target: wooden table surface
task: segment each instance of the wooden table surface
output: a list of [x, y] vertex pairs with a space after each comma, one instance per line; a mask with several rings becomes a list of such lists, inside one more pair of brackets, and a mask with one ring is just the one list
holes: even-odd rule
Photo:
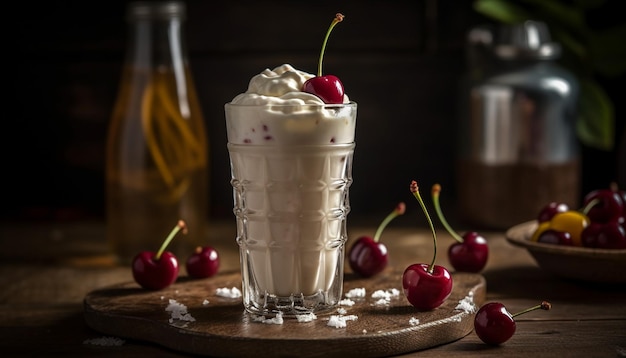
[[[99, 346], [83, 342], [104, 336], [86, 325], [83, 314], [83, 299], [90, 292], [96, 289], [133, 280], [129, 267], [115, 265], [108, 254], [104, 235], [105, 225], [101, 221], [58, 224], [1, 224], [0, 233], [0, 357], [22, 356], [33, 357], [59, 356], [70, 357], [105, 356], [126, 357], [142, 356], [163, 357], [188, 356], [150, 343], [127, 340], [122, 346]], [[517, 318], [517, 331], [509, 341], [498, 347], [484, 345], [473, 332], [456, 342], [405, 355], [409, 357], [547, 356], [554, 357], [626, 357], [626, 288], [622, 285], [596, 285], [559, 279], [541, 270], [525, 250], [511, 245], [505, 239], [503, 232], [481, 232], [489, 240], [491, 256], [483, 274], [487, 282], [487, 301], [503, 302], [512, 313], [548, 300], [554, 305], [551, 311], [535, 311]], [[428, 232], [423, 228], [397, 227], [391, 224], [383, 236], [390, 253], [390, 264], [402, 269], [412, 263], [429, 262], [432, 248]], [[213, 223], [208, 239], [221, 254], [221, 268], [224, 272], [238, 269], [239, 265], [233, 222]], [[445, 251], [454, 239], [439, 230], [439, 251], [437, 263], [448, 266]], [[349, 246], [355, 238], [363, 234], [372, 235], [376, 227], [349, 226]], [[586, 269], [582, 261], [579, 269]]]

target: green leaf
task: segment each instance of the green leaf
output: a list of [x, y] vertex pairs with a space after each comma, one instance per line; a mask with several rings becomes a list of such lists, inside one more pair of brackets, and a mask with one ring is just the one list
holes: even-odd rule
[[476, 0], [473, 5], [475, 11], [483, 15], [504, 23], [512, 24], [522, 22], [531, 18], [529, 14], [521, 7], [512, 3], [511, 1], [501, 0]]
[[581, 92], [580, 99], [579, 115], [576, 124], [577, 135], [581, 142], [587, 146], [597, 149], [609, 151], [613, 149], [614, 145], [614, 109], [611, 101], [603, 88], [594, 81], [587, 79], [579, 80]]

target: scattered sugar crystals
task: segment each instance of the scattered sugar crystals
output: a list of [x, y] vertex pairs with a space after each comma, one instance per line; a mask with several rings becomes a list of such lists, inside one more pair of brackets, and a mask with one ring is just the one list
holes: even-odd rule
[[419, 325], [420, 322], [418, 318], [413, 317], [409, 320], [409, 324], [412, 326], [416, 326]]
[[455, 308], [455, 310], [461, 310], [467, 313], [472, 313], [476, 312], [476, 307], [473, 301], [473, 292], [469, 292], [468, 296], [459, 301], [458, 305]]
[[379, 299], [373, 304], [379, 306], [381, 305], [384, 306], [389, 305], [389, 304], [393, 298], [398, 298], [400, 294], [399, 290], [395, 288], [390, 288], [392, 289], [382, 290], [376, 290], [376, 291], [372, 293], [371, 297], [375, 299]]
[[347, 312], [347, 310], [345, 308], [341, 307], [340, 307], [337, 309], [337, 313], [341, 315], [345, 315]]
[[354, 288], [350, 290], [345, 294], [346, 299], [347, 298], [362, 298], [366, 296], [366, 292], [365, 288]]
[[165, 311], [170, 312], [170, 318], [169, 320], [170, 324], [177, 322], [194, 322], [195, 318], [187, 311], [187, 306], [181, 303], [180, 303], [173, 299], [169, 299], [169, 303], [165, 310]]
[[355, 302], [348, 298], [341, 300], [337, 303], [341, 306], [352, 306], [356, 303]]
[[266, 318], [265, 316], [253, 315], [252, 314], [252, 318], [254, 322], [258, 322], [266, 324], [274, 324], [281, 325], [284, 323], [283, 316], [281, 312], [278, 312], [275, 317], [271, 318]]
[[327, 325], [332, 327], [339, 328], [345, 328], [347, 325], [347, 321], [349, 320], [353, 321], [358, 319], [358, 316], [354, 315], [331, 315], [328, 321]]
[[89, 345], [106, 346], [120, 346], [124, 344], [125, 340], [115, 337], [110, 337], [104, 336], [106, 337], [87, 339], [83, 341], [83, 344]]
[[312, 322], [312, 321], [317, 319], [317, 317], [315, 314], [311, 312], [311, 313], [300, 314], [296, 315], [297, 322], [301, 323]]
[[242, 295], [240, 290], [236, 287], [231, 287], [233, 288], [218, 288], [216, 291], [216, 295], [221, 297], [232, 298], [240, 298]]
[[205, 299], [202, 303], [202, 305], [208, 305], [210, 303], [209, 300]]

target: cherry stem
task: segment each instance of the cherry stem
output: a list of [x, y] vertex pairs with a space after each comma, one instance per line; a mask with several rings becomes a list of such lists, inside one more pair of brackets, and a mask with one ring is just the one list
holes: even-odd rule
[[550, 302], [544, 301], [541, 304], [531, 307], [515, 314], [512, 314], [512, 317], [515, 317], [532, 311], [540, 309], [545, 310], [550, 310], [552, 306]]
[[435, 209], [439, 219], [447, 231], [457, 242], [462, 243], [464, 241], [460, 235], [452, 229], [444, 216], [440, 206], [439, 196], [441, 189], [440, 184], [434, 184], [431, 190], [432, 197]]
[[182, 228], [184, 234], [188, 233], [187, 232], [187, 228], [185, 223], [183, 220], [179, 220], [177, 224], [172, 230], [166, 239], [162, 244], [159, 250], [156, 254], [154, 258], [156, 259], [154, 260], [159, 260], [165, 249], [169, 244], [174, 237]]
[[588, 204], [583, 207], [582, 212], [583, 214], [587, 215], [592, 208], [601, 202], [601, 200], [597, 198], [593, 198]]
[[373, 239], [376, 242], [378, 242], [383, 231], [388, 224], [396, 217], [404, 214], [406, 209], [405, 203], [401, 202], [395, 208], [381, 223], [378, 228]]
[[331, 32], [335, 25], [344, 20], [344, 15], [340, 13], [337, 13], [330, 26], [325, 36], [320, 54], [318, 66], [318, 77], [321, 77], [323, 72], [322, 71], [322, 66], [323, 58], [327, 42]]
[[417, 182], [413, 180], [410, 185], [410, 190], [418, 201], [426, 217], [432, 234], [434, 246], [434, 252], [432, 260], [428, 268], [428, 273], [432, 274], [434, 270], [435, 263], [437, 252], [437, 244], [436, 233], [431, 219], [423, 200], [422, 200]]

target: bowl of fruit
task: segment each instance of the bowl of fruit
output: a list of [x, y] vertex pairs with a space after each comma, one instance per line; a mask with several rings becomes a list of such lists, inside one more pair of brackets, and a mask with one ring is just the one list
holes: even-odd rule
[[506, 237], [509, 243], [527, 249], [541, 268], [561, 277], [578, 280], [605, 283], [626, 283], [626, 191], [617, 189], [614, 185], [610, 188], [594, 190], [586, 194], [581, 209], [571, 209], [565, 203], [552, 202], [545, 205], [538, 214], [537, 219], [519, 224], [507, 230]]

